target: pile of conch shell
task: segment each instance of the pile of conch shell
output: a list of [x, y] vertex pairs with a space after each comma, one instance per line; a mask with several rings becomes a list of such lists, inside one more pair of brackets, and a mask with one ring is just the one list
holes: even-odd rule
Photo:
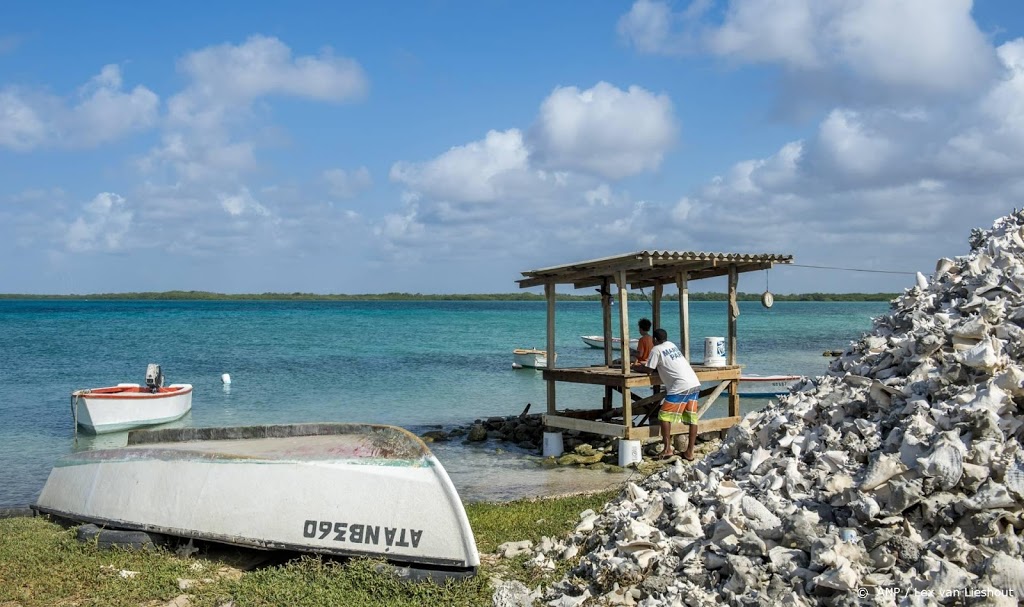
[[778, 402], [747, 416], [729, 431], [719, 450], [692, 467], [679, 462], [626, 489], [599, 512], [584, 512], [574, 533], [563, 539], [546, 538], [530, 552], [535, 566], [552, 570], [563, 558], [577, 564], [560, 581], [516, 596], [500, 586], [494, 604], [601, 605], [1015, 605], [1024, 600], [1024, 213], [1015, 211], [986, 230], [972, 230], [969, 255], [940, 261], [930, 280], [919, 273], [916, 284], [894, 300], [888, 313], [874, 320], [873, 330], [849, 346], [823, 376], [806, 380]]

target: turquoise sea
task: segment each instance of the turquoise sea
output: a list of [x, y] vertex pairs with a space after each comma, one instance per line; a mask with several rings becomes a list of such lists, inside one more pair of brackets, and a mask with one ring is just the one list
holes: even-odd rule
[[[400, 425], [420, 434], [433, 426], [465, 425], [479, 418], [517, 414], [530, 402], [532, 412], [544, 411], [546, 390], [539, 371], [511, 368], [513, 348], [545, 347], [546, 308], [544, 302], [510, 302], [38, 301], [0, 300], [0, 507], [33, 503], [55, 461], [72, 450], [123, 445], [126, 433], [74, 439], [70, 392], [124, 382], [143, 383], [147, 363], [160, 363], [168, 383], [190, 383], [195, 386], [192, 412], [174, 425], [212, 426], [321, 421], [367, 422]], [[769, 310], [754, 302], [740, 302], [738, 359], [748, 373], [822, 375], [831, 359], [821, 356], [824, 350], [841, 349], [871, 329], [873, 318], [887, 312], [887, 303], [778, 302]], [[504, 444], [467, 445], [453, 441], [431, 445], [465, 500], [495, 500], [593, 488], [622, 481], [604, 472], [541, 469], [525, 452]], [[601, 314], [598, 302], [559, 302], [556, 315], [558, 366], [581, 366], [600, 363], [603, 351], [586, 346], [579, 336], [601, 333]], [[703, 356], [703, 337], [727, 335], [725, 302], [691, 302], [691, 351], [698, 362]], [[559, 407], [599, 407], [603, 391], [600, 387], [559, 385]], [[662, 311], [670, 336], [678, 336], [678, 304], [665, 301]], [[631, 323], [651, 313], [646, 302], [630, 302]], [[762, 407], [766, 401], [744, 401], [745, 411]], [[229, 388], [220, 381], [224, 372], [233, 378]]]

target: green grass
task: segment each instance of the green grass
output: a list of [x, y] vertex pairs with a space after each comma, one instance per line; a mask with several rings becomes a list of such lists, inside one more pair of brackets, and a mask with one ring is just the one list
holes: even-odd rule
[[[185, 593], [194, 607], [217, 607], [233, 601], [234, 607], [309, 606], [359, 605], [368, 607], [409, 605], [482, 606], [491, 604], [490, 578], [517, 579], [532, 587], [561, 575], [572, 564], [562, 563], [556, 572], [542, 573], [529, 564], [526, 557], [508, 560], [485, 558], [478, 575], [470, 580], [452, 581], [445, 584], [403, 582], [379, 570], [377, 561], [357, 560], [345, 563], [310, 556], [240, 574], [227, 550], [221, 557], [183, 558], [163, 549], [136, 552], [119, 550], [105, 551], [75, 539], [75, 532], [41, 518], [0, 519], [0, 607], [103, 606], [160, 606]], [[589, 495], [494, 504], [486, 503], [466, 505], [481, 554], [494, 552], [502, 542], [565, 536], [577, 525], [579, 512], [591, 508], [598, 510], [617, 493], [613, 491]], [[207, 580], [183, 592], [177, 579]], [[132, 577], [122, 577], [120, 571], [138, 572]]]

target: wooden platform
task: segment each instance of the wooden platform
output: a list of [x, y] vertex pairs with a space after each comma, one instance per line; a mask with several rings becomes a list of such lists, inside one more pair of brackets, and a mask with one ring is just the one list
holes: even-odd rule
[[[559, 381], [606, 386], [606, 392], [603, 409], [593, 409], [592, 415], [578, 411], [560, 413], [555, 409], [550, 409], [543, 419], [545, 426], [633, 440], [642, 440], [660, 436], [660, 426], [655, 418], [648, 420], [649, 425], [633, 426], [633, 416], [649, 412], [649, 407], [636, 407], [631, 394], [632, 389], [650, 387], [660, 383], [658, 374], [624, 373], [620, 367], [598, 366], [548, 369], [543, 371], [543, 379], [550, 381]], [[696, 365], [693, 369], [702, 383], [717, 382], [719, 387], [707, 390], [708, 394], [700, 407], [703, 412], [717, 397], [728, 389], [730, 404], [728, 416], [720, 418], [702, 419], [698, 425], [698, 433], [707, 433], [727, 429], [739, 421], [738, 400], [738, 383], [742, 369], [740, 365], [712, 367]], [[588, 417], [611, 417], [610, 398], [614, 391], [622, 392], [623, 406], [615, 412], [622, 418], [618, 421], [599, 421]], [[688, 433], [688, 425], [679, 423], [671, 425], [671, 435]], [[661, 400], [648, 398], [643, 401]]]

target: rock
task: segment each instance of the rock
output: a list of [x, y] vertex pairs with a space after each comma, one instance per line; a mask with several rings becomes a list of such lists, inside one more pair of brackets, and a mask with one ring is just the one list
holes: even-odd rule
[[474, 424], [470, 429], [468, 433], [467, 440], [471, 442], [482, 442], [487, 440], [488, 436], [488, 430], [481, 424]]

